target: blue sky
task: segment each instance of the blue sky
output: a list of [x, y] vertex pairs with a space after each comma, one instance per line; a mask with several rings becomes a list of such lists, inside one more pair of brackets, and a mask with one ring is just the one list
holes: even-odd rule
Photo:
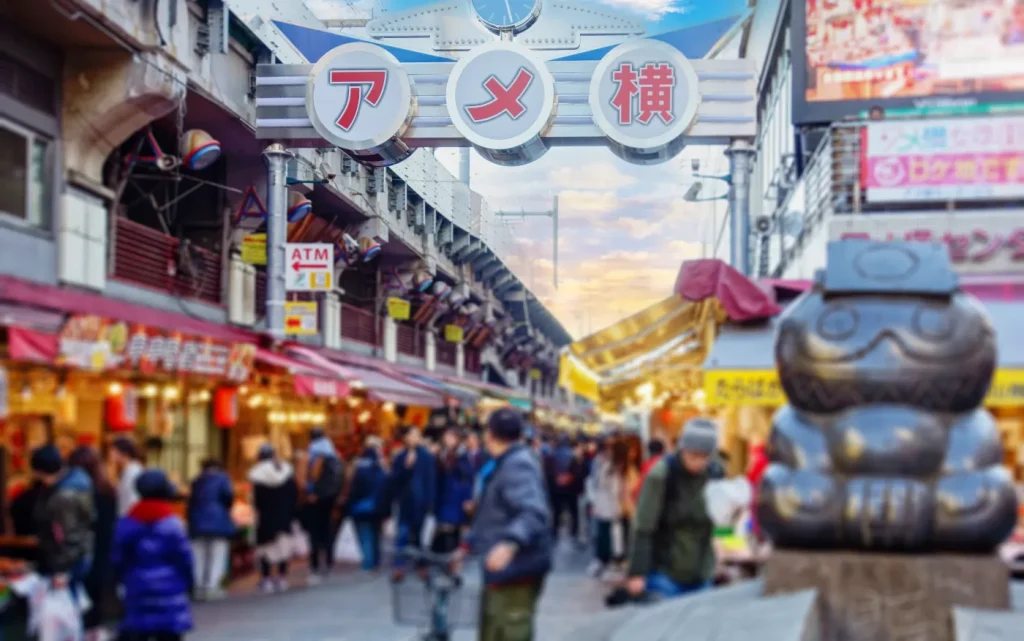
[[[625, 163], [604, 148], [553, 149], [535, 163], [515, 168], [494, 166], [473, 152], [471, 186], [497, 210], [538, 209], [549, 207], [554, 194], [560, 197], [559, 289], [553, 288], [552, 233], [550, 221], [531, 218], [511, 223], [517, 243], [505, 260], [573, 335], [580, 338], [669, 296], [682, 261], [709, 255], [726, 256], [729, 238], [723, 231], [725, 203], [686, 204], [681, 198], [691, 184], [690, 165], [692, 158], [700, 158], [703, 173], [725, 174], [728, 166], [721, 148], [698, 147], [685, 149], [675, 160], [646, 168]], [[645, 18], [651, 35], [739, 14], [746, 8], [747, 0], [592, 0]], [[430, 4], [425, 0], [306, 0], [319, 18], [363, 17]], [[454, 150], [439, 150], [437, 156], [455, 173], [458, 156]], [[709, 184], [704, 193], [715, 196], [723, 188]]]

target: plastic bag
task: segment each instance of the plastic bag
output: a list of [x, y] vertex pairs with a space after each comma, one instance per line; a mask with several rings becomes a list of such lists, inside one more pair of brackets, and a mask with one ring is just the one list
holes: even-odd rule
[[35, 636], [38, 641], [81, 641], [84, 635], [82, 623], [82, 612], [86, 604], [76, 601], [67, 587], [54, 589], [50, 588], [48, 581], [33, 573], [12, 582], [11, 587], [15, 593], [27, 599], [29, 604], [29, 614], [27, 628], [27, 633], [30, 637]]
[[308, 535], [297, 522], [292, 523], [292, 532], [290, 536], [291, 548], [291, 552], [292, 558], [299, 559], [303, 559], [308, 557], [310, 553], [311, 545]]
[[427, 516], [423, 524], [420, 543], [424, 549], [430, 549], [436, 529], [436, 519], [432, 516]]
[[752, 502], [752, 488], [748, 480], [744, 477], [737, 477], [730, 479], [717, 480], [708, 482], [705, 488], [705, 495], [708, 513], [716, 527], [726, 528], [736, 526], [742, 513]]
[[393, 542], [397, 537], [397, 524], [395, 518], [389, 518], [384, 522], [382, 530], [382, 535], [384, 539]]
[[613, 559], [625, 558], [625, 534], [623, 524], [620, 520], [611, 523], [611, 551]]
[[344, 523], [336, 539], [333, 552], [333, 557], [335, 561], [351, 563], [362, 563], [362, 555], [354, 524], [351, 519], [347, 519]]

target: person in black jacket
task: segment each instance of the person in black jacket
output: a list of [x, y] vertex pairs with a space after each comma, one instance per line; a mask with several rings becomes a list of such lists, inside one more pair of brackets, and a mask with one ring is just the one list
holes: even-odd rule
[[381, 558], [381, 533], [383, 520], [387, 518], [390, 508], [387, 495], [388, 483], [388, 474], [381, 463], [381, 440], [376, 437], [369, 437], [367, 441], [365, 450], [355, 464], [353, 477], [348, 495], [347, 510], [353, 520], [362, 553], [362, 570], [373, 571], [379, 569]]
[[[256, 536], [257, 555], [262, 579], [261, 588], [266, 592], [283, 591], [288, 588], [288, 572], [289, 560], [292, 555], [292, 524], [297, 514], [298, 489], [291, 464], [278, 459], [272, 446], [265, 443], [259, 450], [258, 461], [249, 472], [249, 479], [252, 484], [253, 505], [257, 515]], [[276, 567], [278, 575], [275, 581], [273, 574]]]

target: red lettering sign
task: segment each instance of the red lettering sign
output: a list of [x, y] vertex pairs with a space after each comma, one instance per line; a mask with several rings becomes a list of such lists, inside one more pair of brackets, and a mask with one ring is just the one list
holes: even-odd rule
[[[986, 263], [998, 256], [1001, 251], [1008, 250], [1012, 261], [1024, 261], [1024, 228], [1013, 229], [1009, 234], [978, 228], [968, 233], [946, 232], [941, 234], [929, 229], [917, 229], [904, 232], [901, 236], [889, 231], [884, 238], [876, 238], [876, 240], [892, 241], [899, 240], [914, 242], [939, 242], [946, 245], [951, 259], [955, 263]], [[871, 239], [871, 234], [864, 232], [844, 232], [839, 239]]]
[[388, 76], [387, 70], [329, 70], [329, 85], [348, 85], [348, 94], [346, 102], [336, 121], [337, 125], [344, 131], [349, 131], [354, 125], [359, 115], [361, 106], [364, 101], [376, 107], [382, 99], [387, 82]]
[[484, 82], [483, 87], [493, 96], [490, 101], [475, 106], [467, 106], [465, 110], [472, 122], [477, 123], [485, 122], [507, 113], [514, 121], [526, 112], [526, 107], [522, 104], [521, 99], [534, 80], [534, 75], [524, 67], [521, 67], [512, 81], [508, 86], [503, 85], [497, 77], [492, 75]]
[[674, 68], [669, 63], [647, 63], [637, 72], [631, 63], [622, 63], [612, 74], [612, 79], [619, 85], [610, 103], [617, 109], [619, 125], [629, 125], [635, 121], [646, 125], [657, 116], [666, 126], [675, 120], [673, 93], [676, 81]]

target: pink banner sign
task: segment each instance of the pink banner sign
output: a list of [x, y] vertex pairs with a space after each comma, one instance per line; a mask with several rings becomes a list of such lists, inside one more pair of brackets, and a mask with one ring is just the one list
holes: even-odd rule
[[864, 130], [862, 144], [862, 183], [870, 203], [921, 202], [1017, 198], [1024, 195], [1024, 116], [982, 119], [953, 119], [890, 121], [868, 123]]
[[294, 382], [296, 394], [300, 396], [309, 396], [325, 398], [342, 398], [348, 396], [350, 389], [349, 384], [342, 381], [306, 376], [294, 376]]

